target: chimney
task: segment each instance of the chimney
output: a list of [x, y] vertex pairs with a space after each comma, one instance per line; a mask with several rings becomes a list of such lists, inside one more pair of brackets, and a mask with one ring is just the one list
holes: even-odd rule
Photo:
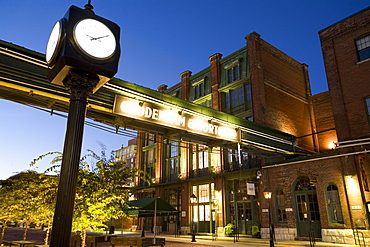
[[189, 100], [190, 82], [190, 78], [192, 73], [191, 71], [186, 71], [180, 74], [181, 78], [181, 85], [182, 95], [182, 99], [187, 100]]
[[162, 93], [164, 93], [168, 86], [164, 84], [162, 86], [161, 84], [158, 88], [158, 91]]

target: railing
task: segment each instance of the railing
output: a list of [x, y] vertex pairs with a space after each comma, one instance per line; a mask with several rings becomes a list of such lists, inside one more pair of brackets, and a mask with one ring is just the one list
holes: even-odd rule
[[316, 243], [314, 229], [313, 230], [312, 220], [310, 223], [309, 237], [310, 247], [314, 247]]
[[239, 236], [239, 228], [234, 228], [233, 235], [234, 244], [235, 243], [239, 241], [240, 234]]
[[363, 232], [359, 231], [356, 227], [356, 229], [354, 229], [354, 234], [355, 244], [361, 246], [359, 247], [364, 247], [366, 246], [365, 239]]

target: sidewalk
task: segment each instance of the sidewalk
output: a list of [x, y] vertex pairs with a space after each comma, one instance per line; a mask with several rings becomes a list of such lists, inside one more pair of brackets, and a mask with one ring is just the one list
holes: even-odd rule
[[[269, 239], [258, 239], [254, 238], [240, 237], [238, 241], [234, 243], [234, 237], [218, 237], [212, 240], [212, 236], [196, 235], [196, 242], [191, 242], [191, 235], [181, 235], [177, 237], [167, 234], [161, 234], [156, 236], [158, 238], [165, 238], [166, 242], [166, 247], [222, 247], [220, 246], [229, 247], [254, 247], [269, 246]], [[9, 241], [20, 240], [23, 238], [23, 228], [6, 228], [4, 239]], [[44, 245], [45, 232], [39, 229], [28, 229], [27, 240], [36, 240], [38, 245]], [[309, 241], [285, 241], [279, 240], [275, 242], [275, 247], [306, 247], [310, 246]], [[357, 245], [336, 244], [323, 242], [316, 242], [314, 246], [323, 247], [352, 247]], [[118, 236], [130, 237], [141, 237], [141, 232], [137, 232], [125, 232], [122, 234], [114, 234]], [[108, 247], [112, 245], [108, 242], [97, 243], [97, 247]], [[145, 237], [154, 237], [154, 234], [150, 232], [145, 232]], [[89, 243], [87, 246], [91, 246]]]
[[[160, 234], [155, 237], [166, 239], [166, 245], [169, 244], [172, 246], [172, 244], [177, 244], [182, 247], [190, 246], [197, 247], [201, 246], [214, 247], [219, 247], [223, 246], [228, 247], [244, 247], [248, 246], [253, 247], [270, 246], [269, 239], [260, 239], [256, 238], [240, 237], [238, 241], [234, 242], [234, 237], [218, 237], [212, 240], [212, 236], [196, 235], [196, 242], [191, 242], [191, 235], [181, 235], [176, 237], [173, 235], [164, 234]], [[273, 244], [278, 247], [305, 247], [310, 246], [310, 241], [297, 241], [293, 240], [289, 241], [278, 240]], [[314, 246], [323, 247], [353, 247], [358, 245], [336, 244], [324, 242], [316, 242]], [[119, 236], [134, 236], [138, 237], [141, 236], [141, 231], [140, 233], [136, 232], [132, 233], [128, 232]], [[144, 232], [146, 237], [153, 237], [153, 233]]]

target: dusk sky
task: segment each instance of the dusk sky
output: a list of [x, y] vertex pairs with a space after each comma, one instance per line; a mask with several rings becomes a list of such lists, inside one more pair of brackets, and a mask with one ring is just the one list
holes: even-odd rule
[[[328, 91], [318, 32], [327, 27], [369, 6], [370, 0], [285, 0], [256, 0], [182, 0], [92, 0], [95, 13], [116, 23], [121, 27], [121, 59], [118, 72], [115, 77], [156, 90], [159, 85], [165, 84], [171, 86], [179, 82], [181, 73], [189, 69], [194, 74], [209, 66], [209, 56], [220, 52], [224, 57], [245, 46], [245, 36], [254, 31], [260, 34], [261, 38], [296, 60], [309, 66], [309, 75], [313, 94]], [[0, 99], [0, 179], [5, 179], [16, 173], [29, 169], [29, 163], [40, 155], [53, 151], [63, 151], [66, 119], [23, 105]], [[83, 8], [88, 0], [36, 0], [30, 1], [10, 0], [0, 0], [1, 11], [0, 24], [0, 39], [45, 54], [46, 44], [51, 30], [56, 21], [62, 18], [71, 5]], [[100, 143], [106, 145], [108, 153], [126, 145], [129, 138], [86, 126], [82, 150], [90, 149], [100, 153]], [[42, 171], [49, 166], [49, 159], [38, 164], [38, 171]]]

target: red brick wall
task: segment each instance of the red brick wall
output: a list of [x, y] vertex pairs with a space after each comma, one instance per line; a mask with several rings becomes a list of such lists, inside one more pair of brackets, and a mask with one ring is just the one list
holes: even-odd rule
[[328, 130], [335, 128], [333, 113], [333, 111], [331, 103], [331, 99], [329, 91], [327, 91], [322, 93], [312, 96], [312, 102], [314, 110], [315, 116], [316, 125], [318, 134], [317, 135], [319, 142], [318, 148], [322, 151], [330, 151], [333, 147], [333, 142], [337, 142], [336, 130]]
[[[248, 59], [253, 105], [253, 117], [255, 122], [299, 137], [313, 133], [313, 124], [309, 100], [310, 95], [311, 95], [307, 72], [307, 66], [298, 62], [260, 38], [259, 34], [253, 33], [246, 37], [248, 50]], [[309, 150], [313, 150], [313, 140], [311, 135], [310, 137], [299, 139], [299, 145]]]
[[[287, 227], [294, 228], [296, 227], [296, 205], [294, 193], [294, 185], [297, 179], [301, 177], [312, 177], [316, 179], [316, 191], [318, 202], [320, 215], [321, 227], [326, 229], [329, 228], [343, 228], [351, 226], [344, 187], [343, 177], [341, 172], [342, 168], [341, 163], [343, 158], [335, 158], [312, 162], [306, 162], [295, 164], [290, 164], [278, 167], [271, 167], [267, 169], [263, 169], [262, 181], [267, 188], [268, 184], [274, 193], [277, 189], [283, 189], [285, 197], [286, 208], [293, 208], [293, 212], [287, 212]], [[345, 223], [344, 225], [332, 224], [329, 223], [329, 217], [327, 211], [326, 195], [325, 192], [326, 188], [329, 183], [334, 183], [338, 188], [343, 216]], [[262, 225], [266, 227], [268, 226], [268, 221], [267, 214], [262, 213]], [[261, 208], [267, 208], [267, 204], [266, 200], [261, 200]], [[270, 202], [272, 202], [272, 208], [276, 208], [275, 196]], [[260, 198], [264, 198], [262, 194]]]
[[335, 25], [323, 30], [319, 33], [322, 46], [324, 60], [331, 97], [338, 137], [340, 141], [344, 140], [368, 137], [370, 131], [365, 108], [364, 97], [370, 96], [370, 78], [369, 74], [370, 68], [370, 61], [358, 62], [355, 43], [355, 39], [370, 33], [370, 7], [362, 12], [350, 17]]

